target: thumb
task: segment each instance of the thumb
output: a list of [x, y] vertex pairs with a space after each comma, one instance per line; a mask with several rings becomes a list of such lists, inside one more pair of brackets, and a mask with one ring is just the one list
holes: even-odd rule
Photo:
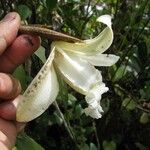
[[6, 48], [12, 43], [15, 38], [16, 38], [17, 34], [20, 24], [20, 18], [18, 14], [14, 12], [12, 12], [8, 14], [0, 21], [0, 56]]

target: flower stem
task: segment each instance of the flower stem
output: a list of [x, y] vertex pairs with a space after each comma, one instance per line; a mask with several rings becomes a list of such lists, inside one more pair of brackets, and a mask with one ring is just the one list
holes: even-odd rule
[[65, 34], [52, 30], [49, 29], [41, 25], [40, 26], [38, 25], [21, 25], [19, 29], [19, 33], [23, 33], [30, 34], [39, 35], [39, 36], [47, 38], [53, 41], [55, 40], [56, 41], [61, 41], [59, 40], [63, 41], [72, 42], [74, 43], [75, 42], [83, 42], [83, 41], [79, 39]]
[[55, 100], [54, 103], [53, 103], [56, 109], [59, 113], [60, 116], [63, 121], [64, 125], [67, 130], [69, 134], [69, 135], [74, 142], [75, 144], [76, 142], [75, 137], [70, 128], [66, 120], [65, 119], [65, 118], [59, 107], [57, 102]]

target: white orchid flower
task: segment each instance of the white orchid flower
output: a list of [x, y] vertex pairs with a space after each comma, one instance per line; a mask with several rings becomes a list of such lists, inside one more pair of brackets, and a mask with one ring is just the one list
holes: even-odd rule
[[111, 26], [111, 18], [109, 15], [105, 15], [98, 17], [98, 21], [103, 23], [108, 26], [97, 36], [93, 39], [86, 40], [82, 43], [72, 43], [61, 41], [54, 41], [51, 46], [52, 51], [49, 57], [44, 65], [37, 75], [33, 80], [23, 95], [22, 99], [19, 104], [17, 110], [17, 121], [22, 122], [28, 122], [42, 114], [49, 106], [50, 104], [54, 102], [56, 98], [59, 91], [59, 86], [56, 75], [55, 70], [57, 70], [62, 76], [66, 83], [72, 87], [73, 89], [82, 94], [85, 95], [85, 99], [88, 105], [85, 109], [85, 114], [97, 119], [100, 118], [103, 111], [100, 105], [101, 95], [109, 90], [102, 81], [101, 72], [93, 66], [110, 66], [114, 64], [118, 61], [119, 57], [114, 55], [101, 54], [109, 48], [112, 43], [113, 39], [113, 32]]

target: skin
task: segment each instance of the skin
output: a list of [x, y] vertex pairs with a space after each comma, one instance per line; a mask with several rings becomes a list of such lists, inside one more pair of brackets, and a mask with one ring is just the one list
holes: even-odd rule
[[20, 17], [17, 13], [13, 12], [6, 15], [3, 20], [0, 21], [0, 149], [3, 150], [11, 150], [15, 143], [17, 134], [23, 127], [24, 124], [19, 123], [15, 121], [16, 112], [16, 108], [21, 96], [22, 95], [19, 95], [21, 91], [21, 87], [19, 81], [12, 76], [11, 74], [17, 66], [23, 63], [32, 53], [36, 50], [37, 50], [40, 44], [40, 40], [38, 36], [25, 35], [25, 34], [17, 36], [18, 32], [17, 34], [20, 24]]

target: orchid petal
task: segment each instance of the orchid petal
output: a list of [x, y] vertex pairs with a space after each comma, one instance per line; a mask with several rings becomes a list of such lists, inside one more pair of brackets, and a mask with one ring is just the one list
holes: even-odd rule
[[112, 24], [111, 21], [111, 16], [109, 15], [103, 15], [99, 17], [98, 16], [97, 21], [107, 25], [110, 29]]
[[86, 95], [89, 90], [97, 83], [102, 81], [102, 78], [101, 73], [90, 64], [86, 61], [81, 58], [77, 55], [74, 55], [74, 53], [65, 52], [59, 49], [59, 50], [57, 49], [54, 61], [56, 63], [54, 63], [56, 68], [61, 74], [66, 82], [74, 89], [80, 93]]
[[98, 119], [102, 117], [102, 114], [100, 113], [103, 113], [102, 108], [100, 105], [96, 105], [98, 106], [94, 108], [89, 105], [87, 108], [86, 107], [84, 111], [86, 115], [96, 119]]
[[85, 56], [80, 56], [89, 62], [91, 64], [95, 66], [112, 66], [113, 65], [118, 61], [119, 57], [115, 55], [109, 54], [99, 54], [95, 55]]
[[77, 53], [81, 55], [90, 55], [102, 53], [108, 49], [112, 43], [113, 39], [113, 32], [111, 26], [111, 17], [108, 15], [104, 15], [100, 17], [99, 16], [98, 21], [103, 23], [107, 25], [107, 26], [98, 36], [93, 39], [83, 41], [83, 43], [71, 43], [60, 41], [53, 42], [53, 44], [57, 46], [62, 48], [65, 51], [71, 51], [75, 53]]
[[106, 92], [108, 91], [108, 87], [106, 87], [104, 83], [103, 84], [102, 82], [98, 84], [89, 91], [85, 98], [87, 103], [88, 103], [89, 106], [84, 110], [86, 115], [89, 116], [93, 117], [91, 118], [97, 118], [95, 119], [101, 118], [102, 115], [100, 114], [103, 113], [102, 107], [100, 105], [101, 95]]
[[54, 59], [54, 52], [52, 52], [44, 65], [41, 70], [33, 80], [23, 95], [23, 97], [19, 104], [17, 108], [17, 113], [16, 117], [18, 122], [27, 122], [32, 120], [42, 114], [56, 98], [57, 95], [59, 90], [59, 86], [58, 84], [56, 75], [52, 64], [52, 60]]

